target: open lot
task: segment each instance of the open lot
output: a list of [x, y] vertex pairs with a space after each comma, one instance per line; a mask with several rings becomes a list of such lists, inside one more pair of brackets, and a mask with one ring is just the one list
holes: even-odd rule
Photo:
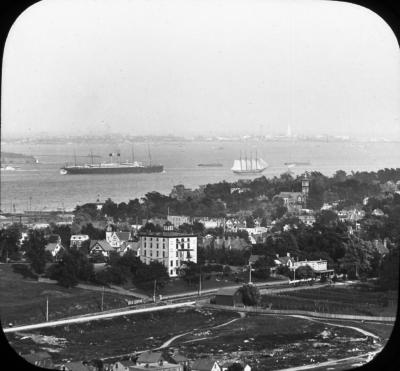
[[328, 286], [307, 290], [301, 290], [279, 293], [271, 295], [262, 295], [262, 306], [270, 306], [272, 303], [272, 309], [292, 309], [333, 313], [376, 316], [396, 316], [397, 308], [397, 292], [391, 291], [387, 292], [377, 291], [369, 291], [361, 288], [356, 285], [351, 285], [347, 286]]
[[[378, 324], [373, 325], [369, 324], [371, 334], [379, 332], [380, 339], [376, 340], [352, 329], [330, 325], [331, 321], [317, 321], [287, 316], [264, 315], [249, 315], [225, 326], [207, 331], [196, 331], [177, 340], [174, 346], [190, 358], [206, 357], [211, 356], [222, 359], [240, 359], [252, 366], [252, 370], [271, 370], [319, 362], [361, 354], [379, 349], [389, 337], [391, 330], [390, 326]], [[337, 325], [352, 326], [364, 329], [364, 323], [348, 323], [344, 321], [336, 321]]]
[[[11, 322], [14, 326], [18, 325], [35, 323], [44, 321], [46, 317], [46, 303], [47, 297], [49, 302], [49, 320], [53, 320], [71, 316], [93, 312], [97, 312], [101, 310], [102, 293], [79, 289], [77, 288], [67, 289], [57, 285], [45, 283], [41, 283], [31, 279], [25, 279], [20, 275], [13, 272], [11, 266], [3, 264], [0, 267], [0, 318], [3, 326], [7, 325]], [[104, 295], [104, 301], [103, 306], [104, 310], [123, 307], [127, 306], [126, 297], [105, 292]]]
[[158, 312], [146, 313], [89, 322], [80, 324], [47, 328], [41, 330], [9, 334], [7, 336], [12, 347], [19, 352], [28, 352], [32, 349], [37, 351], [41, 349], [49, 351], [56, 362], [62, 359], [83, 360], [111, 357], [161, 346], [166, 341], [176, 335], [196, 329], [208, 329], [239, 317], [238, 313], [218, 312], [201, 309], [184, 308], [175, 310], [166, 310]]

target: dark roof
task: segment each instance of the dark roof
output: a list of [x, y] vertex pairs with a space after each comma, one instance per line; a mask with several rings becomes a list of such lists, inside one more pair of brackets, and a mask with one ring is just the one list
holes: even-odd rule
[[165, 231], [161, 232], [139, 232], [139, 236], [159, 237], [171, 238], [178, 237], [194, 237], [198, 236], [196, 234], [184, 233], [177, 232], [171, 231]]
[[95, 245], [99, 245], [104, 251], [115, 251], [115, 248], [110, 245], [106, 240], [92, 240], [90, 244], [90, 245], [89, 249], [91, 250]]
[[216, 295], [225, 296], [234, 296], [239, 289], [238, 287], [229, 288], [229, 287], [227, 288], [222, 288], [217, 291]]
[[203, 371], [210, 371], [215, 363], [217, 361], [208, 358], [205, 358], [201, 359], [195, 360], [191, 366], [191, 369], [194, 371], [198, 371], [196, 370]]
[[161, 360], [165, 360], [161, 352], [155, 352], [147, 351], [140, 354], [137, 360], [138, 363], [157, 363]]
[[90, 369], [90, 368], [82, 363], [83, 362], [78, 361], [76, 362], [69, 362], [63, 365], [70, 371], [89, 371]]
[[171, 357], [174, 361], [179, 363], [180, 362], [187, 362], [188, 360], [185, 356], [179, 353], [175, 353], [177, 354], [173, 354]]
[[127, 241], [129, 240], [131, 236], [130, 232], [114, 232], [115, 234], [120, 240]]
[[118, 362], [121, 363], [124, 367], [135, 366], [136, 364], [135, 362], [128, 360], [122, 360]]

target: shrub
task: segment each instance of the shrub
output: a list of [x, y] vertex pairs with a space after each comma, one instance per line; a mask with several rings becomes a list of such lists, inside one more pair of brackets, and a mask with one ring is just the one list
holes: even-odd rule
[[13, 272], [20, 274], [24, 277], [22, 278], [28, 278], [37, 279], [38, 277], [38, 275], [34, 273], [28, 265], [24, 264], [13, 264], [12, 268], [13, 270]]

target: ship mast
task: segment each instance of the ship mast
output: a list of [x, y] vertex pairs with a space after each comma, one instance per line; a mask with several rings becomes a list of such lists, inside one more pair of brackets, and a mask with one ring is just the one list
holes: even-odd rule
[[246, 170], [245, 168], [246, 172], [248, 170], [247, 157], [247, 150], [245, 153], [245, 160]]
[[148, 150], [149, 164], [151, 167], [151, 156], [149, 144], [147, 142]]
[[250, 152], [250, 170], [253, 170], [252, 156], [252, 152]]
[[243, 170], [242, 167], [242, 151], [240, 151], [240, 170], [242, 171]]
[[132, 165], [134, 162], [134, 150], [133, 143], [131, 149]]

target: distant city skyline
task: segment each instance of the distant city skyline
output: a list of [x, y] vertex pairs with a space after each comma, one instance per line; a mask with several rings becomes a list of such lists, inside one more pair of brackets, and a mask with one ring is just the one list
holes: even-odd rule
[[400, 61], [397, 41], [389, 26], [370, 10], [351, 4], [321, 1], [255, 1], [232, 0], [213, 1], [153, 0], [81, 1], [77, 2], [44, 0], [27, 9], [11, 28], [5, 49], [3, 63], [2, 120], [2, 136], [73, 135], [105, 134], [109, 132], [136, 135], [226, 136], [309, 135], [323, 135], [400, 138]]

